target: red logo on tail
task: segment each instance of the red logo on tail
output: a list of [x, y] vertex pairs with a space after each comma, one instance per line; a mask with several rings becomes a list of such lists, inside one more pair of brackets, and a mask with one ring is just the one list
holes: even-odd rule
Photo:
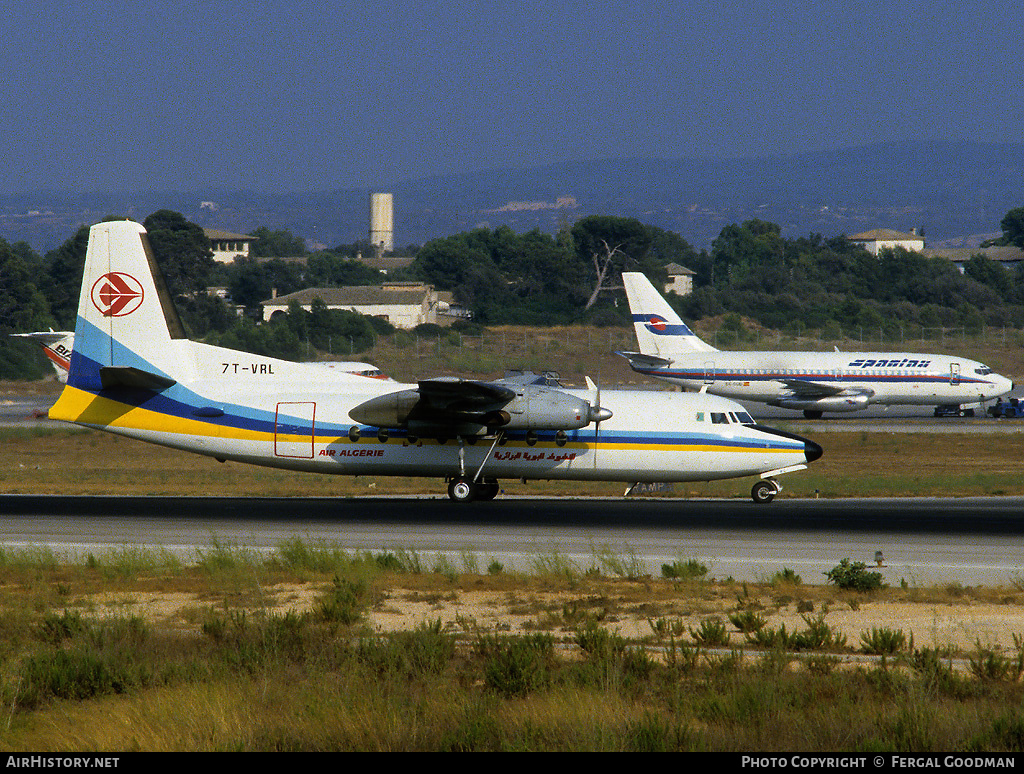
[[93, 285], [91, 293], [91, 298], [94, 305], [103, 316], [116, 317], [129, 315], [141, 306], [144, 296], [144, 292], [141, 283], [130, 275], [122, 272], [110, 272], [100, 277]]
[[651, 315], [648, 324], [649, 328], [656, 331], [664, 331], [667, 325], [667, 324], [664, 318], [657, 315]]

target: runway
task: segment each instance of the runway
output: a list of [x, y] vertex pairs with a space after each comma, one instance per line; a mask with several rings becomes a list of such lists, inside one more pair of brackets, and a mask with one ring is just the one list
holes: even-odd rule
[[[429, 569], [441, 553], [458, 569], [470, 556], [482, 570], [495, 560], [510, 570], [533, 572], [540, 562], [556, 557], [583, 572], [608, 555], [639, 564], [657, 578], [662, 564], [697, 558], [709, 568], [709, 576], [752, 582], [768, 580], [780, 569], [790, 568], [810, 584], [826, 583], [824, 574], [845, 558], [867, 564], [890, 584], [1007, 586], [1024, 581], [1024, 498], [780, 500], [766, 506], [739, 500], [500, 498], [490, 503], [453, 504], [445, 498], [251, 498], [75, 497], [0, 495], [0, 545], [12, 547], [47, 546], [62, 556], [82, 557], [128, 545], [163, 548], [181, 556], [186, 563], [216, 542], [270, 553], [292, 538], [352, 551], [414, 550]], [[876, 551], [882, 551], [884, 566], [876, 567]]]

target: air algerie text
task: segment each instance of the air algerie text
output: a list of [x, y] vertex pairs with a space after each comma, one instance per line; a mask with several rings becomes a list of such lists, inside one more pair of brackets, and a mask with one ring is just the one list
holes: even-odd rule
[[326, 448], [319, 451], [319, 456], [338, 457], [380, 457], [384, 456], [384, 450], [380, 449], [358, 448], [348, 448], [338, 449]]

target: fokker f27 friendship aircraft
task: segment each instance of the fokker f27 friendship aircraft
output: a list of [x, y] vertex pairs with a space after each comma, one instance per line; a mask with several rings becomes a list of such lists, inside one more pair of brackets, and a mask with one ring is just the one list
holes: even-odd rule
[[940, 406], [962, 411], [963, 404], [993, 400], [1010, 392], [1014, 383], [979, 362], [947, 355], [875, 352], [719, 351], [696, 336], [641, 272], [625, 272], [623, 278], [640, 352], [621, 352], [634, 371], [694, 390], [801, 411], [808, 418], [820, 418], [824, 412], [848, 412], [862, 410], [871, 404]]
[[148, 244], [145, 228], [129, 220], [96, 224], [91, 230], [67, 383], [49, 417], [217, 458], [300, 471], [356, 475], [441, 477], [448, 481], [448, 495], [455, 501], [493, 498], [499, 491], [499, 479], [555, 479], [648, 482], [704, 481], [756, 475], [752, 496], [757, 501], [770, 501], [779, 491], [776, 475], [802, 469], [822, 455], [821, 447], [807, 439], [754, 424], [739, 404], [712, 395], [656, 392], [576, 390], [526, 377], [489, 381], [437, 378], [409, 384], [366, 378], [305, 363], [290, 362], [188, 341]]

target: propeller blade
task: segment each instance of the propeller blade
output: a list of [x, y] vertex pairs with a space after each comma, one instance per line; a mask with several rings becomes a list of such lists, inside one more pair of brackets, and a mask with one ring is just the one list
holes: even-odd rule
[[590, 405], [589, 420], [597, 424], [612, 417], [614, 412], [600, 406], [600, 388], [593, 382], [589, 376], [585, 377], [588, 389], [592, 396], [589, 401]]

